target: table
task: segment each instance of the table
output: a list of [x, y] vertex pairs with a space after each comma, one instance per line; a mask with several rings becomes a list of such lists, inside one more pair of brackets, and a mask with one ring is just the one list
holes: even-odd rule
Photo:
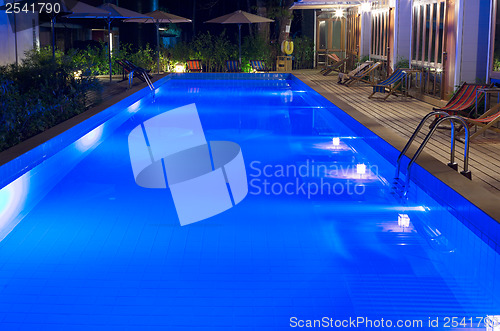
[[497, 93], [497, 102], [500, 103], [500, 88], [495, 88], [479, 88], [476, 90], [475, 107], [475, 112], [474, 114], [476, 118], [478, 114], [478, 98], [482, 92], [483, 93], [485, 94], [485, 112], [486, 112], [488, 108], [487, 107], [488, 102], [487, 101], [487, 95], [493, 93]]

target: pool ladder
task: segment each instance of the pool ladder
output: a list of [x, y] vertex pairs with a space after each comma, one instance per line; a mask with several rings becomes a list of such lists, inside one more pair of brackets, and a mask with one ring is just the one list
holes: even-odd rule
[[[148, 72], [140, 71], [140, 75], [142, 76], [144, 80], [148, 85], [151, 91], [154, 91], [154, 87], [153, 83], [147, 73]], [[128, 86], [129, 90], [132, 86], [133, 84], [133, 79], [135, 70], [133, 70], [129, 72], [128, 77]]]
[[[422, 120], [397, 158], [396, 172], [393, 184], [393, 193], [396, 193], [402, 197], [406, 198], [407, 196], [410, 183], [411, 168], [440, 124], [449, 120], [451, 127], [451, 134], [450, 161], [447, 165], [458, 172], [458, 165], [455, 161], [455, 127], [454, 122], [459, 122], [465, 130], [464, 164], [463, 171], [460, 173], [469, 179], [472, 179], [471, 171], [468, 170], [469, 148], [469, 137], [470, 139], [469, 129], [465, 120], [459, 116], [451, 115], [442, 111], [433, 111], [426, 115]], [[430, 130], [408, 164], [406, 174], [406, 178], [404, 182], [400, 177], [400, 172], [401, 162], [403, 157], [426, 122], [426, 121], [433, 116], [443, 116], [435, 121], [430, 127]]]

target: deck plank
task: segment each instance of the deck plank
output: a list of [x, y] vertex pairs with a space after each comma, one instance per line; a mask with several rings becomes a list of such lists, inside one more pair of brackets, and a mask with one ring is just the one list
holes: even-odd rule
[[[427, 103], [411, 98], [395, 97], [391, 96], [387, 101], [368, 99], [372, 88], [366, 84], [359, 84], [349, 87], [337, 84], [337, 75], [322, 76], [317, 70], [301, 70], [297, 72], [306, 83], [318, 84], [328, 92], [334, 93], [336, 97], [362, 113], [374, 119], [386, 127], [391, 129], [405, 139], [409, 139], [422, 118], [432, 110], [433, 106]], [[478, 137], [471, 141], [470, 148], [469, 167], [472, 172], [474, 181], [496, 195], [500, 194], [500, 135], [493, 132], [487, 132], [484, 136]], [[440, 161], [448, 164], [450, 153], [450, 130], [438, 130], [434, 137], [429, 142], [426, 148], [427, 152]], [[463, 163], [463, 144], [457, 143], [456, 160], [461, 170]], [[420, 143], [428, 130], [426, 126], [422, 134], [416, 139], [415, 143]]]

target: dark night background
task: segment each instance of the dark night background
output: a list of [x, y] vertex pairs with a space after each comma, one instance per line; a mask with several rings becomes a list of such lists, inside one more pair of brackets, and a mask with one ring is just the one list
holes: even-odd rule
[[[126, 0], [105, 1], [119, 6], [142, 13], [147, 13], [157, 9], [187, 18], [192, 19], [195, 23], [184, 23], [175, 25], [181, 30], [181, 41], [188, 41], [192, 39], [194, 30], [196, 35], [209, 31], [213, 34], [218, 35], [225, 29], [227, 35], [233, 42], [237, 42], [237, 24], [205, 24], [204, 22], [216, 17], [231, 13], [237, 10], [242, 10], [257, 14], [257, 1], [261, 5], [267, 6], [271, 5], [286, 6], [285, 1], [275, 0], [164, 0], [146, 0], [140, 1]], [[124, 23], [117, 20], [112, 22], [112, 27], [120, 27], [120, 42], [143, 47], [149, 43], [153, 48], [156, 43], [156, 30], [154, 24]], [[300, 10], [294, 12], [294, 19], [291, 32], [292, 35], [302, 35], [301, 23], [305, 11]], [[107, 28], [103, 20], [78, 20], [78, 24], [90, 27], [101, 28]], [[279, 37], [279, 25], [275, 23], [270, 23], [271, 39]], [[103, 0], [83, 0], [83, 2], [96, 6], [103, 4]], [[242, 25], [242, 38], [249, 34], [249, 25]], [[312, 37], [312, 31], [303, 31], [307, 35]], [[251, 28], [256, 29], [256, 24]]]

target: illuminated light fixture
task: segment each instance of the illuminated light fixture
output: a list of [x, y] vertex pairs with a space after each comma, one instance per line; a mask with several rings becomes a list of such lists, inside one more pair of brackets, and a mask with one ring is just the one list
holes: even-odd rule
[[369, 2], [365, 2], [363, 3], [362, 3], [360, 7], [360, 11], [363, 13], [369, 12], [371, 9], [371, 3]]
[[340, 144], [340, 138], [338, 137], [334, 137], [333, 136], [332, 141], [333, 146], [339, 146]]
[[356, 169], [357, 174], [362, 175], [366, 173], [366, 165], [364, 164], [357, 164]]
[[109, 34], [109, 42], [110, 54], [112, 57], [113, 49], [113, 35], [111, 31]]
[[436, 72], [441, 73], [443, 71], [442, 68], [438, 68], [437, 67]]
[[174, 68], [175, 72], [177, 73], [181, 73], [185, 72], [185, 65], [181, 63], [177, 63]]
[[340, 18], [343, 17], [344, 13], [343, 9], [339, 8], [335, 10], [335, 16], [336, 18]]
[[485, 319], [486, 331], [500, 331], [500, 315], [487, 315]]
[[82, 72], [81, 70], [77, 70], [79, 71], [75, 71], [73, 74], [75, 78], [76, 79], [77, 79], [81, 78]]
[[398, 225], [403, 228], [408, 228], [410, 224], [410, 217], [406, 214], [398, 214]]

